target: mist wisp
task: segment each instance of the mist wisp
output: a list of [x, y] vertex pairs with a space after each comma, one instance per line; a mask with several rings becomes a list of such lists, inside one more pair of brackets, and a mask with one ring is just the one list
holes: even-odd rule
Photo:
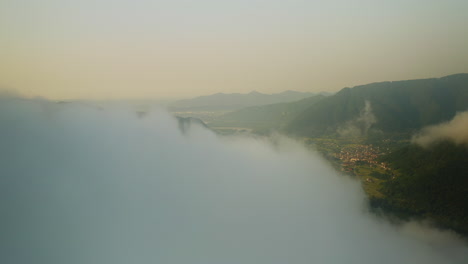
[[164, 111], [154, 110], [139, 118], [131, 107], [111, 105], [98, 108], [71, 103], [65, 104], [15, 98], [2, 98], [0, 102], [0, 204], [2, 212], [0, 245], [2, 249], [0, 262], [12, 264], [84, 264], [164, 263], [183, 264], [239, 264], [358, 263], [362, 264], [389, 263], [466, 263], [468, 248], [451, 233], [430, 229], [415, 223], [400, 228], [367, 214], [365, 198], [358, 182], [339, 175], [317, 155], [306, 150], [296, 142], [279, 136], [273, 145], [266, 140], [247, 138], [220, 138], [205, 128], [195, 125], [185, 134], [178, 129], [178, 122]]
[[367, 135], [372, 125], [376, 123], [377, 119], [373, 113], [372, 108], [370, 101], [366, 100], [363, 108], [360, 112], [359, 116], [354, 119], [348, 121], [342, 126], [337, 129], [338, 134], [343, 137], [359, 137]]
[[429, 147], [432, 145], [442, 141], [447, 140], [454, 142], [456, 144], [464, 144], [468, 147], [468, 111], [464, 111], [456, 114], [452, 120], [443, 123], [430, 126], [424, 128], [416, 135], [412, 139], [413, 143], [415, 143], [423, 147]]

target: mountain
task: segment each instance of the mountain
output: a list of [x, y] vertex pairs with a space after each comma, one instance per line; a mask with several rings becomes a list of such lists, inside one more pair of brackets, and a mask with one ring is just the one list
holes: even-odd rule
[[361, 135], [366, 135], [373, 132], [384, 133], [411, 133], [425, 126], [449, 120], [458, 112], [468, 109], [468, 74], [457, 74], [439, 78], [374, 83], [343, 89], [339, 92], [320, 101], [306, 109], [291, 121], [286, 128], [288, 133], [299, 136], [318, 136], [326, 134], [335, 134], [356, 132]]
[[445, 141], [426, 149], [414, 144], [402, 148], [383, 157], [382, 161], [387, 162], [395, 172], [394, 178], [384, 183], [381, 191], [386, 198], [371, 198], [371, 205], [375, 208], [380, 208], [400, 216], [409, 217], [428, 218], [434, 220], [439, 226], [450, 228], [468, 237], [468, 147], [464, 145], [456, 145], [451, 142]]
[[214, 122], [210, 123], [210, 126], [227, 127], [244, 127], [258, 130], [281, 129], [295, 117], [313, 104], [327, 97], [323, 95], [316, 95], [298, 101], [287, 103], [280, 103], [258, 106], [248, 107], [243, 109], [228, 113], [216, 118]]
[[254, 91], [247, 94], [234, 93], [232, 94], [219, 93], [211, 95], [198, 97], [191, 99], [182, 100], [175, 102], [168, 107], [172, 111], [183, 111], [187, 110], [196, 111], [207, 111], [224, 110], [226, 111], [239, 109], [252, 106], [295, 101], [314, 95], [313, 93], [292, 91], [287, 91], [275, 94], [265, 94]]

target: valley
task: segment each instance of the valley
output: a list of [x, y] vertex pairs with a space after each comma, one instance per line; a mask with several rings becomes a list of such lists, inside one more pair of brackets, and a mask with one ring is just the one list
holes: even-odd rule
[[[303, 142], [305, 146], [320, 153], [334, 168], [342, 174], [359, 179], [368, 198], [370, 210], [401, 219], [429, 219], [441, 228], [454, 230], [463, 235], [468, 235], [468, 148], [464, 139], [450, 138], [468, 133], [459, 132], [468, 127], [468, 114], [463, 115], [468, 108], [468, 74], [458, 74], [439, 78], [367, 84], [344, 89], [333, 95], [316, 95], [296, 101], [254, 106], [232, 111], [195, 111], [183, 113], [201, 119], [212, 130], [220, 135], [251, 134], [263, 136], [279, 133]], [[414, 137], [426, 131], [428, 127], [445, 125], [456, 122], [453, 129], [459, 134], [451, 134], [452, 128], [448, 127], [443, 130], [446, 135], [438, 136], [431, 147], [418, 146], [414, 141]]]

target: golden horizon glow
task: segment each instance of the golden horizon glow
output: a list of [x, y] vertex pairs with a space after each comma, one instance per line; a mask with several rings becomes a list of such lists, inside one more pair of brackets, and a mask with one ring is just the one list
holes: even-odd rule
[[468, 26], [465, 18], [468, 8], [467, 1], [398, 1], [384, 4], [361, 0], [351, 3], [344, 1], [321, 2], [244, 0], [237, 2], [203, 0], [199, 1], [96, 1], [64, 2], [24, 0], [14, 1], [6, 0], [0, 3], [0, 88], [14, 90], [29, 96], [41, 96], [53, 99], [101, 99], [187, 97], [220, 92], [230, 93], [235, 92], [245, 93], [254, 90], [265, 93], [273, 93], [287, 90], [310, 91], [336, 91], [344, 87], [374, 82], [437, 77], [468, 71]]

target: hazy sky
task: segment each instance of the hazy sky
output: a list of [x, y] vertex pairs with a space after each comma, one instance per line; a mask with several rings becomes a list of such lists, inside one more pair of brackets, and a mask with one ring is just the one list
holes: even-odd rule
[[153, 1], [147, 0], [122, 1], [118, 0], [0, 0], [0, 87], [18, 91], [26, 95], [38, 95], [54, 99], [71, 98], [141, 98], [192, 96], [220, 92], [248, 92], [252, 90], [269, 93], [290, 89], [306, 91], [334, 91], [344, 87], [378, 81], [436, 77], [468, 71], [468, 0], [406, 0], [380, 1], [360, 0], [356, 1], [268, 0], [200, 0], [196, 1], [182, 0]]

